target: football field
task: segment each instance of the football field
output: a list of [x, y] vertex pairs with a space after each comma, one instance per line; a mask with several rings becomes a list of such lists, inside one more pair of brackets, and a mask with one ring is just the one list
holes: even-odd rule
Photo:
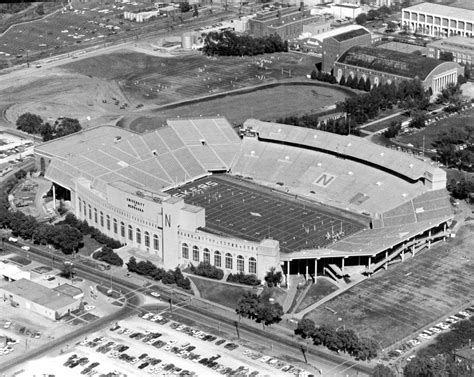
[[364, 228], [362, 224], [344, 217], [318, 205], [273, 192], [269, 189], [228, 176], [210, 176], [169, 191], [170, 194], [183, 197], [185, 202], [202, 207], [206, 209], [206, 230], [258, 242], [266, 238], [272, 238], [280, 241], [280, 251], [285, 252], [290, 252], [298, 250], [322, 247], [329, 244], [333, 241], [327, 236], [339, 232], [344, 232], [345, 237]]

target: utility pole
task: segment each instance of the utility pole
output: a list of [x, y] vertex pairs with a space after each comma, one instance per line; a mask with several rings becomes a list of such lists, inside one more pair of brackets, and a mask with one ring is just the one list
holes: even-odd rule
[[306, 364], [308, 363], [306, 354], [306, 350], [304, 346], [302, 345], [301, 344], [300, 348], [302, 352], [304, 359], [304, 360]]
[[234, 321], [234, 324], [235, 326], [238, 339], [240, 339], [239, 327], [239, 323], [238, 321]]

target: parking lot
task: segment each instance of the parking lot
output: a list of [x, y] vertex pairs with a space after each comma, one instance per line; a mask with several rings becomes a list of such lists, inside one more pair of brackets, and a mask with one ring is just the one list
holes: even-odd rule
[[216, 376], [220, 375], [275, 376], [308, 375], [306, 371], [300, 367], [243, 347], [231, 341], [170, 320], [157, 314], [145, 314], [144, 318], [136, 316], [112, 325], [111, 327], [89, 335], [75, 344], [70, 346], [65, 353], [35, 361], [16, 367], [24, 371], [17, 376], [29, 376], [33, 373], [38, 374], [48, 373], [57, 375], [72, 376], [89, 373], [89, 375], [115, 372], [124, 375], [162, 375], [166, 374], [181, 375]]

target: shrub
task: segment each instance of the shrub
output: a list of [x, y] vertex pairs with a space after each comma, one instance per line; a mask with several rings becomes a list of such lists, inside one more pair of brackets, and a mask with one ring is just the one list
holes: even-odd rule
[[223, 270], [211, 265], [210, 263], [206, 262], [201, 262], [197, 267], [191, 266], [190, 270], [195, 275], [207, 277], [213, 279], [220, 280], [223, 278], [224, 274]]
[[111, 247], [104, 246], [101, 250], [95, 253], [94, 252], [93, 258], [107, 263], [112, 265], [121, 266], [123, 265], [123, 261], [121, 257], [110, 248]]
[[230, 274], [227, 278], [227, 282], [231, 282], [236, 283], [253, 286], [259, 285], [261, 282], [257, 277], [256, 275], [252, 274], [245, 274], [241, 272], [237, 274]]

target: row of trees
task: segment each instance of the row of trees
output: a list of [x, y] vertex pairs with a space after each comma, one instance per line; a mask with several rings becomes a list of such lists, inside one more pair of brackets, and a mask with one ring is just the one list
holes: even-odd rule
[[228, 30], [223, 32], [212, 32], [207, 34], [204, 40], [204, 46], [202, 50], [206, 55], [237, 56], [252, 56], [267, 53], [284, 52], [288, 51], [288, 41], [283, 41], [279, 35], [275, 34], [263, 37], [252, 37], [248, 35], [237, 35], [233, 32]]
[[89, 226], [87, 221], [85, 220], [82, 221], [76, 218], [74, 214], [68, 213], [63, 221], [57, 224], [66, 224], [79, 230], [84, 236], [89, 235], [98, 242], [112, 249], [120, 248], [122, 245], [120, 242], [108, 236], [101, 232], [97, 229], [91, 226]]
[[67, 224], [58, 225], [54, 225], [39, 223], [34, 217], [26, 215], [20, 211], [12, 212], [8, 211], [8, 207], [0, 206], [0, 227], [8, 228], [12, 230], [12, 234], [27, 240], [31, 240], [36, 244], [47, 245], [51, 245], [60, 250], [66, 254], [71, 254], [79, 249], [83, 244], [83, 236], [81, 232]]
[[369, 360], [375, 358], [378, 353], [378, 347], [376, 342], [370, 338], [360, 337], [351, 329], [347, 329], [337, 330], [330, 326], [324, 325], [316, 328], [315, 322], [310, 319], [302, 319], [298, 324], [294, 333], [301, 336], [304, 338], [311, 338], [315, 345], [322, 345], [333, 351], [340, 351], [345, 352], [356, 358], [358, 360]]
[[338, 110], [346, 112], [348, 116], [354, 120], [357, 125], [363, 124], [369, 120], [375, 118], [380, 112], [391, 108], [396, 105], [402, 108], [410, 109], [425, 110], [428, 108], [430, 94], [424, 90], [423, 86], [420, 80], [416, 79], [415, 80], [403, 81], [396, 85], [392, 82], [391, 84], [385, 84], [372, 88], [371, 92], [359, 94], [355, 96], [346, 98], [344, 102], [338, 103]]
[[371, 9], [366, 13], [360, 13], [355, 19], [356, 23], [360, 25], [365, 25], [368, 21], [372, 21], [376, 20], [383, 19], [388, 16], [392, 13], [392, 11], [389, 7], [385, 6], [383, 6], [377, 9]]
[[28, 112], [19, 116], [16, 122], [17, 129], [30, 134], [42, 135], [43, 141], [47, 141], [61, 137], [80, 131], [82, 128], [78, 120], [76, 119], [66, 117], [56, 120], [52, 126], [48, 121], [46, 124], [40, 116]]
[[191, 273], [196, 274], [194, 275], [202, 276], [213, 279], [220, 280], [224, 277], [224, 272], [223, 270], [212, 265], [208, 262], [200, 262], [198, 266], [191, 265], [190, 269]]
[[123, 266], [123, 260], [118, 254], [114, 252], [112, 248], [105, 246], [100, 250], [98, 251], [93, 254], [93, 258], [104, 262], [113, 265], [119, 266]]
[[178, 266], [176, 269], [167, 271], [164, 269], [158, 267], [149, 261], [141, 261], [137, 262], [135, 257], [132, 256], [126, 264], [128, 269], [128, 271], [136, 273], [158, 281], [162, 281], [163, 284], [170, 285], [174, 284], [179, 287], [186, 290], [191, 290], [191, 285], [190, 280], [183, 275]]
[[280, 322], [283, 315], [283, 307], [278, 303], [264, 302], [258, 295], [252, 292], [245, 292], [239, 300], [236, 310], [237, 314], [243, 317], [252, 319], [260, 323], [264, 323], [265, 325], [269, 325]]
[[261, 284], [261, 282], [257, 277], [256, 275], [252, 274], [245, 274], [242, 272], [235, 274], [229, 274], [227, 278], [227, 282], [237, 283], [240, 284], [252, 286], [256, 286]]
[[353, 118], [347, 117], [343, 117], [335, 119], [328, 119], [325, 121], [318, 122], [318, 114], [307, 114], [300, 117], [296, 116], [293, 116], [282, 118], [277, 119], [277, 123], [281, 123], [319, 130], [342, 135], [346, 135], [350, 134], [358, 136], [360, 135], [360, 130], [357, 126]]

